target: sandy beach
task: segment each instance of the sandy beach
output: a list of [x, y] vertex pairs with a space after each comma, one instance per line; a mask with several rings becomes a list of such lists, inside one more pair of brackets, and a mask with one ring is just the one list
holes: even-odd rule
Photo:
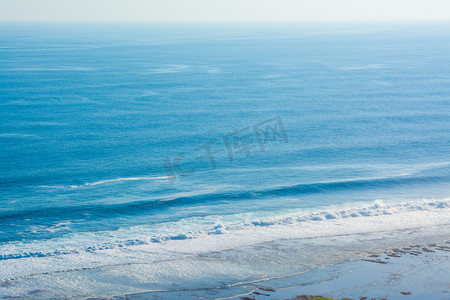
[[274, 288], [277, 284], [271, 285], [267, 282], [267, 287], [259, 288], [247, 295], [233, 298], [245, 300], [254, 299], [313, 299], [323, 297], [334, 299], [402, 299], [408, 300], [417, 299], [450, 299], [450, 241], [437, 244], [423, 245], [416, 245], [400, 248], [395, 248], [388, 252], [379, 255], [374, 254], [364, 259], [344, 264], [328, 267], [323, 270], [315, 270], [311, 272], [329, 271], [331, 276], [337, 269], [344, 270], [343, 275], [317, 284], [302, 284], [302, 275], [298, 279], [298, 286]]
[[[219, 299], [223, 300], [228, 299], [241, 300], [284, 299], [307, 300], [350, 299], [367, 300], [371, 299], [386, 300], [450, 299], [450, 241], [444, 241], [440, 243], [424, 245], [412, 245], [399, 248], [394, 248], [379, 254], [373, 254], [363, 259], [316, 269], [294, 276], [268, 280], [263, 283], [241, 285], [242, 290], [248, 289], [248, 292], [228, 297], [215, 297], [217, 290], [207, 290], [167, 292], [127, 295], [112, 298], [116, 299]], [[316, 282], [319, 278], [323, 278], [321, 282]]]

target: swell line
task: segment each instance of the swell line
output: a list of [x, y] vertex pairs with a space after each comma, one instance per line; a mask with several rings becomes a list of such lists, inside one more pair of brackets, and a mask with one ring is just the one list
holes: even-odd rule
[[412, 177], [401, 176], [396, 177], [380, 178], [373, 178], [357, 180], [350, 180], [304, 184], [270, 188], [261, 190], [247, 191], [234, 191], [218, 193], [210, 193], [186, 197], [164, 198], [153, 200], [147, 200], [117, 204], [97, 204], [83, 205], [68, 207], [52, 207], [25, 211], [0, 215], [0, 223], [21, 219], [42, 218], [51, 217], [57, 215], [62, 218], [82, 218], [86, 213], [93, 214], [100, 217], [104, 216], [109, 218], [120, 215], [133, 215], [137, 213], [142, 214], [157, 209], [195, 204], [205, 203], [215, 201], [228, 201], [249, 200], [267, 197], [286, 196], [297, 196], [307, 194], [329, 193], [344, 190], [359, 190], [375, 188], [390, 188], [403, 185], [416, 184], [439, 183], [450, 181], [448, 176]]

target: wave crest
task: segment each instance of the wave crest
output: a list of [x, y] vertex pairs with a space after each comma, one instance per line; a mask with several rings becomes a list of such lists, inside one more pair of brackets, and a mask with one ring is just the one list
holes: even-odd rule
[[[127, 229], [131, 232], [126, 232], [124, 236], [129, 236], [138, 235], [135, 237], [121, 240], [117, 239], [118, 232], [88, 233], [95, 236], [90, 236], [88, 240], [92, 242], [100, 240], [106, 236], [114, 239], [86, 246], [86, 238], [80, 238], [78, 243], [73, 241], [67, 243], [67, 238], [57, 241], [52, 241], [53, 249], [48, 251], [40, 250], [45, 241], [33, 245], [15, 242], [0, 246], [1, 253], [0, 260], [17, 259], [31, 257], [41, 257], [83, 253], [84, 252], [93, 252], [103, 250], [156, 243], [193, 239], [209, 235], [220, 235], [264, 227], [300, 225], [303, 223], [311, 225], [318, 222], [323, 222], [336, 221], [340, 219], [345, 219], [375, 217], [379, 216], [401, 214], [410, 212], [425, 211], [444, 211], [446, 215], [450, 214], [450, 198], [446, 198], [441, 200], [434, 200], [415, 202], [407, 202], [388, 205], [379, 200], [368, 206], [363, 206], [355, 208], [345, 208], [341, 209], [337, 208], [327, 209], [313, 212], [304, 211], [282, 216], [251, 219], [237, 222], [222, 223], [218, 216], [216, 223], [212, 226], [206, 226], [197, 230], [188, 230], [183, 231], [184, 227], [179, 225], [178, 231], [170, 230], [173, 233], [162, 233], [158, 235], [145, 234], [145, 230], [140, 228], [133, 233], [133, 228]], [[190, 224], [196, 220], [182, 220]], [[73, 245], [72, 248], [67, 247], [67, 244]], [[20, 249], [24, 251], [17, 251]]]

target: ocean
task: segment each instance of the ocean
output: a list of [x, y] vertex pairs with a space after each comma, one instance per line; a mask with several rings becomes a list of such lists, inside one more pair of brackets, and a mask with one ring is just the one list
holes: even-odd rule
[[[336, 24], [314, 23], [252, 24], [152, 24], [0, 23], [0, 296], [31, 298], [73, 298], [142, 295], [146, 297], [186, 298], [195, 292], [205, 298], [221, 298], [234, 296], [270, 278], [283, 278], [359, 258], [377, 250], [413, 242], [431, 242], [450, 237], [450, 24]], [[327, 274], [306, 277], [311, 282], [322, 282]]]

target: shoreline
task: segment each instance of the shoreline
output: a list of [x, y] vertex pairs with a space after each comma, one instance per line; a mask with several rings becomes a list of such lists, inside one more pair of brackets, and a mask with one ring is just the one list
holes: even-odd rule
[[[390, 254], [389, 259], [399, 259], [406, 245], [419, 245], [435, 252], [421, 251], [428, 256], [437, 252], [447, 253], [443, 247], [433, 250], [429, 245], [435, 243], [446, 247], [450, 236], [447, 207], [436, 210], [390, 214], [383, 213], [375, 216], [335, 219], [305, 222], [288, 226], [278, 225], [252, 228], [246, 231], [230, 231], [225, 235], [205, 235], [196, 239], [187, 239], [153, 244], [111, 249], [63, 256], [33, 257], [3, 261], [4, 271], [14, 272], [23, 265], [35, 272], [5, 280], [0, 285], [0, 298], [39, 299], [59, 298], [82, 299], [237, 299], [257, 296], [261, 299], [289, 299], [299, 295], [324, 295], [325, 289], [307, 291], [304, 287], [326, 282], [334, 282], [342, 276], [360, 266], [356, 261], [382, 266], [386, 269], [387, 264], [368, 262], [361, 259], [376, 259], [372, 255]], [[422, 261], [411, 261], [407, 264], [427, 265]], [[441, 257], [442, 264], [449, 264], [449, 257]], [[50, 272], [38, 272], [48, 266], [54, 269]], [[340, 299], [349, 296], [347, 292], [335, 298]], [[421, 259], [422, 255], [409, 254], [413, 258]], [[68, 268], [75, 262], [80, 265], [76, 268]], [[261, 287], [267, 288], [270, 293], [258, 289]], [[255, 291], [266, 295], [253, 294]], [[404, 227], [391, 229], [400, 225]], [[300, 286], [304, 288], [291, 290]]]
[[412, 245], [399, 248], [394, 248], [384, 253], [371, 255], [362, 259], [325, 268], [331, 270], [337, 267], [343, 271], [343, 275], [329, 281], [314, 284], [283, 287], [277, 289], [265, 287], [257, 289], [250, 294], [226, 299], [239, 299], [243, 300], [258, 299], [290, 299], [294, 300], [321, 299], [321, 297], [328, 299], [401, 299], [409, 300], [418, 299], [450, 299], [450, 241], [444, 241], [440, 243], [435, 243], [427, 245]]
[[[386, 300], [446, 299], [450, 299], [450, 240], [443, 240], [442, 242], [393, 248], [387, 251], [369, 255], [364, 258], [338, 264], [313, 269], [299, 274], [281, 278], [274, 278], [253, 284], [249, 283], [234, 286], [247, 291], [223, 297], [216, 297], [227, 289], [217, 288], [197, 290], [187, 290], [133, 294], [111, 297], [107, 299], [206, 299], [229, 300], [251, 300], [272, 299], [289, 300], [330, 299], [335, 300], [340, 299], [367, 300], [371, 299]], [[86, 298], [90, 299], [103, 299], [101, 298]]]

